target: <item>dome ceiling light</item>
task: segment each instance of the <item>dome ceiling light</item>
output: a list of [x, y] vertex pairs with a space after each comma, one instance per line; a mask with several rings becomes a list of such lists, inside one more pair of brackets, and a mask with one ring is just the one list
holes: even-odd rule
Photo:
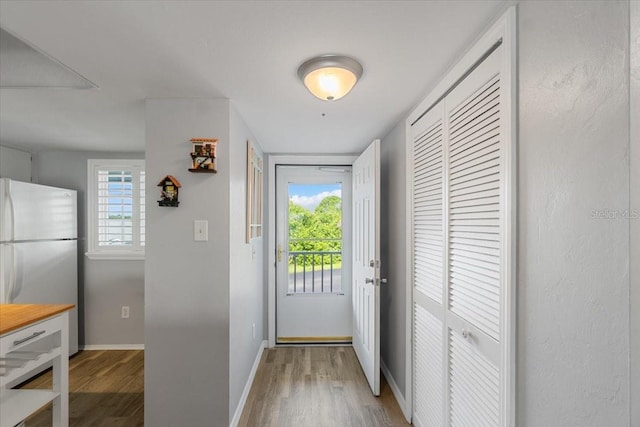
[[363, 71], [361, 64], [354, 59], [349, 57], [336, 55], [323, 55], [305, 61], [298, 69], [297, 74], [309, 91], [318, 98], [323, 100], [334, 101], [341, 98], [350, 92], [362, 75]]

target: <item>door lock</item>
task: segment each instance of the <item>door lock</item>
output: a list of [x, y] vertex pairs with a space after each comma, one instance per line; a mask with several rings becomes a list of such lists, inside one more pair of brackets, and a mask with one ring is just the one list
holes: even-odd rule
[[277, 253], [277, 261], [280, 262], [282, 261], [282, 256], [283, 250], [281, 245], [279, 243]]

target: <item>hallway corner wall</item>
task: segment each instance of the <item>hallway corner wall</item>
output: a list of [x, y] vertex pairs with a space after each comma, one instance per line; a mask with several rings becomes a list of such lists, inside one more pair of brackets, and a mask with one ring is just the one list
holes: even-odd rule
[[[147, 235], [145, 269], [145, 426], [196, 426], [225, 427], [229, 425], [229, 325], [230, 285], [229, 200], [230, 182], [229, 101], [225, 99], [148, 99], [146, 103], [146, 227]], [[187, 171], [191, 164], [189, 139], [194, 137], [219, 138], [216, 154], [217, 174], [191, 173]], [[180, 207], [158, 207], [159, 191], [155, 184], [169, 173], [181, 182]], [[194, 241], [194, 220], [208, 220], [208, 241]]]
[[[230, 196], [228, 208], [230, 221], [229, 230], [229, 249], [230, 253], [229, 308], [229, 364], [229, 412], [231, 418], [241, 402], [241, 396], [249, 378], [252, 367], [264, 339], [264, 300], [263, 237], [253, 238], [250, 243], [246, 243], [246, 221], [247, 159], [247, 140], [251, 140], [256, 152], [262, 155], [260, 145], [232, 103], [230, 109], [229, 165], [230, 175]], [[263, 155], [263, 169], [265, 164]]]
[[[382, 277], [388, 278], [388, 283], [381, 285], [381, 360], [403, 397], [407, 399], [406, 386], [406, 297], [407, 280], [406, 273], [406, 243], [408, 238], [406, 223], [406, 171], [405, 123], [402, 119], [381, 142], [381, 239]], [[404, 402], [399, 402], [402, 408]]]

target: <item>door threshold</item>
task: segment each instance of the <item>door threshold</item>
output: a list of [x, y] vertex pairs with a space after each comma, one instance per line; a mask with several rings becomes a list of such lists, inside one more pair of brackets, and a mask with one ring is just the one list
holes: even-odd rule
[[292, 345], [351, 345], [352, 341], [352, 336], [328, 336], [324, 337], [278, 337], [275, 344], [280, 346], [285, 345], [289, 346]]

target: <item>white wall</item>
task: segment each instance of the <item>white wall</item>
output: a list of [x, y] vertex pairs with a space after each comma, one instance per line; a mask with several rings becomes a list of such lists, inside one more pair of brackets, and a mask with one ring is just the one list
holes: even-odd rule
[[[152, 184], [170, 173], [183, 184], [179, 194], [180, 206], [175, 208], [157, 206], [158, 189], [152, 185], [147, 185], [147, 235], [145, 279], [145, 426], [229, 426], [229, 385], [230, 213], [229, 204], [230, 178], [229, 101], [222, 99], [153, 99], [146, 102], [146, 171], [148, 182]], [[217, 156], [217, 174], [189, 173], [191, 147], [189, 139], [195, 137], [219, 137]], [[208, 220], [210, 239], [206, 242], [195, 242], [193, 238], [193, 220]]]
[[[34, 159], [34, 174], [40, 184], [73, 189], [78, 192], [78, 279], [79, 293], [78, 297], [79, 333], [80, 345], [140, 345], [144, 343], [144, 261], [88, 260], [84, 254], [87, 252], [87, 160], [105, 158], [144, 158], [142, 153], [116, 153], [53, 151], [41, 151]], [[123, 305], [130, 306], [130, 319], [122, 319], [120, 310]]]
[[599, 219], [593, 217], [595, 211], [623, 212], [629, 208], [629, 132], [627, 64], [628, 56], [628, 1], [579, 1], [573, 2], [520, 2], [519, 7], [519, 166], [518, 211], [518, 426], [629, 426], [629, 220], [623, 217]]
[[402, 119], [387, 136], [382, 139], [381, 146], [381, 267], [382, 277], [388, 278], [388, 283], [381, 285], [381, 358], [403, 396], [406, 397], [405, 359], [406, 355], [405, 325], [406, 283], [406, 271], [405, 267], [407, 235], [406, 219], [406, 172], [405, 123]]
[[[263, 238], [254, 238], [250, 244], [246, 243], [246, 170], [247, 164], [247, 140], [251, 140], [257, 152], [262, 153], [259, 144], [234, 107], [231, 105], [229, 146], [230, 152], [229, 168], [230, 178], [230, 202], [228, 206], [230, 218], [229, 234], [230, 266], [230, 293], [229, 345], [230, 357], [229, 412], [231, 417], [235, 413], [250, 372], [263, 340], [264, 319]], [[252, 333], [252, 328], [255, 324], [255, 339]]]
[[630, 270], [631, 286], [630, 294], [631, 326], [630, 334], [631, 340], [631, 352], [630, 356], [631, 370], [630, 380], [631, 384], [631, 392], [630, 397], [632, 426], [636, 427], [640, 426], [640, 261], [640, 209], [640, 2], [633, 0], [630, 4], [630, 101], [630, 133], [630, 169], [631, 173], [630, 182], [630, 211], [639, 214], [631, 222]]

